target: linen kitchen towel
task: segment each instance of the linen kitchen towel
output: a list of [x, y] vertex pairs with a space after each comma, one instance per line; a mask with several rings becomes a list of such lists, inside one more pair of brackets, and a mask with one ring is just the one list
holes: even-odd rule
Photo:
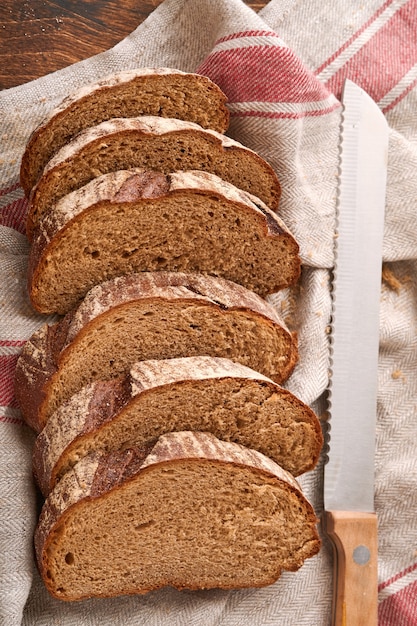
[[[204, 73], [218, 83], [228, 96], [231, 115], [230, 135], [263, 155], [274, 166], [283, 187], [280, 214], [300, 242], [303, 270], [298, 288], [270, 297], [299, 335], [300, 360], [287, 386], [324, 417], [329, 360], [330, 297], [335, 211], [337, 194], [339, 126], [342, 112], [339, 97], [346, 76], [363, 87], [379, 103], [391, 126], [381, 306], [378, 416], [375, 501], [379, 522], [379, 623], [383, 626], [410, 626], [417, 623], [417, 346], [417, 175], [417, 0], [358, 0], [310, 2], [306, 0], [273, 0], [257, 14], [239, 0], [166, 0], [134, 32], [109, 51], [28, 84], [0, 92], [0, 365], [0, 624], [7, 626], [85, 625], [254, 626], [327, 626], [330, 622], [332, 587], [332, 552], [325, 536], [320, 553], [295, 573], [286, 573], [269, 588], [226, 591], [179, 592], [168, 588], [142, 596], [80, 602], [67, 605], [48, 596], [34, 564], [32, 541], [38, 503], [31, 475], [32, 434], [22, 422], [13, 394], [13, 374], [19, 351], [33, 331], [46, 320], [31, 310], [25, 290], [28, 246], [23, 230], [27, 204], [19, 184], [19, 165], [28, 136], [41, 119], [68, 94], [80, 86], [120, 70], [149, 66], [165, 66]], [[320, 517], [322, 510], [322, 460], [314, 471], [300, 478], [303, 487]]]

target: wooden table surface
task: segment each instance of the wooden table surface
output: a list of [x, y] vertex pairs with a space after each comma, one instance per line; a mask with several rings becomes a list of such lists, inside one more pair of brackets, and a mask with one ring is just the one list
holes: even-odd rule
[[[113, 46], [136, 28], [163, 0], [0, 0], [0, 90], [22, 84], [103, 51]], [[246, 4], [258, 12], [268, 1], [244, 0]]]

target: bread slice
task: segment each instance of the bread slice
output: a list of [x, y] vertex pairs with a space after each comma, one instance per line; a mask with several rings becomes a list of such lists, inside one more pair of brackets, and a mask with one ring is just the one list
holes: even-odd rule
[[118, 171], [103, 175], [64, 197], [42, 217], [35, 232], [29, 260], [29, 292], [34, 308], [43, 313], [66, 313], [96, 284], [125, 273], [159, 270], [201, 272], [218, 275], [243, 285], [263, 296], [295, 283], [300, 275], [299, 245], [280, 219], [261, 201], [212, 174], [199, 171], [175, 172], [168, 175], [147, 170], [135, 169]]
[[43, 428], [49, 417], [59, 406], [85, 385], [95, 380], [114, 378], [128, 371], [135, 361], [200, 355], [223, 356], [242, 363], [278, 382], [286, 380], [293, 369], [297, 359], [296, 337], [289, 332], [274, 308], [257, 295], [241, 286], [226, 280], [209, 276], [171, 272], [152, 272], [122, 276], [97, 286], [90, 291], [78, 307], [53, 326], [45, 325], [38, 330], [25, 345], [17, 363], [15, 392], [24, 418], [37, 432]]
[[316, 514], [294, 478], [264, 455], [235, 444], [223, 442], [206, 433], [180, 432], [163, 435], [150, 450], [128, 449], [104, 456], [97, 453], [85, 458], [66, 474], [45, 502], [35, 534], [35, 544], [39, 570], [49, 592], [61, 600], [71, 601], [100, 596], [105, 597], [148, 592], [168, 585], [179, 589], [238, 588], [266, 586], [275, 582], [283, 570], [295, 571], [320, 550]]
[[317, 462], [323, 442], [320, 423], [312, 410], [287, 390], [253, 370], [228, 359], [201, 356], [162, 360], [143, 361], [133, 365], [128, 375], [109, 381], [97, 381], [88, 385], [57, 409], [36, 439], [34, 450], [34, 474], [43, 493], [48, 494], [62, 476], [82, 458], [95, 450], [112, 452], [134, 446], [146, 447], [167, 431], [209, 431], [221, 440], [235, 442], [262, 452], [295, 476], [313, 469]]
[[280, 187], [277, 177], [270, 165], [254, 152], [228, 137], [190, 122], [151, 116], [134, 118], [114, 118], [81, 132], [70, 142], [60, 149], [48, 163], [31, 194], [27, 225], [28, 238], [32, 238], [34, 227], [43, 213], [49, 210], [60, 198], [102, 174], [117, 170], [138, 167], [155, 170], [167, 174], [176, 170], [202, 170], [211, 172], [258, 197], [273, 210], [277, 209], [280, 193]]
[[230, 116], [226, 104], [227, 98], [218, 86], [205, 76], [168, 68], [139, 68], [118, 73], [86, 86], [64, 99], [60, 105], [54, 109], [32, 134], [22, 159], [20, 176], [23, 189], [28, 196], [47, 163], [54, 154], [77, 134], [84, 129], [115, 117], [136, 117], [144, 115], [150, 115], [187, 120], [197, 123], [204, 128], [210, 128], [221, 133], [227, 130]]

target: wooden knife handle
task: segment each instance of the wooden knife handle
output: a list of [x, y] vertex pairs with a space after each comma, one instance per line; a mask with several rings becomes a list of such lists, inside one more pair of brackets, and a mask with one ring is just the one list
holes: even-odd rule
[[334, 567], [333, 626], [377, 626], [378, 591], [377, 554], [378, 550], [377, 529], [377, 518], [375, 514], [371, 513], [336, 511], [325, 511], [324, 516], [325, 530], [332, 541], [334, 550]]

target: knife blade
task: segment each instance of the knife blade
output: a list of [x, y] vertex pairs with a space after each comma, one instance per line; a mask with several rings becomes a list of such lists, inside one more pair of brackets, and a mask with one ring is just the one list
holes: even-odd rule
[[346, 80], [342, 94], [343, 112], [341, 139], [339, 190], [335, 244], [335, 264], [332, 294], [333, 306], [331, 329], [331, 375], [329, 389], [329, 450], [324, 472], [324, 528], [334, 546], [334, 577], [333, 622], [335, 626], [377, 626], [377, 519], [374, 509], [374, 480], [379, 332], [379, 309], [381, 290], [382, 250], [388, 151], [388, 125], [382, 112], [366, 92], [350, 80]]

